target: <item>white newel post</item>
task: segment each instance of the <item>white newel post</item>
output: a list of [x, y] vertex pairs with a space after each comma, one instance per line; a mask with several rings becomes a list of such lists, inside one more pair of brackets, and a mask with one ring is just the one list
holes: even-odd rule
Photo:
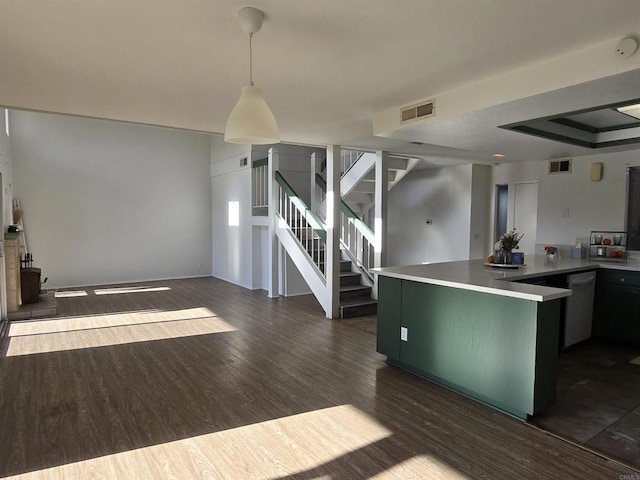
[[[387, 213], [388, 191], [388, 152], [382, 151], [376, 151], [375, 172], [374, 231], [375, 244], [374, 255], [374, 267], [381, 267], [386, 266], [387, 242]], [[378, 277], [376, 274], [372, 296], [377, 299], [378, 289]]]
[[268, 153], [268, 190], [269, 200], [268, 207], [269, 229], [269, 237], [268, 260], [269, 270], [268, 297], [273, 298], [279, 296], [278, 241], [276, 234], [276, 224], [277, 220], [276, 211], [279, 200], [275, 172], [279, 170], [279, 154], [277, 149], [271, 148]]
[[339, 318], [340, 284], [340, 201], [340, 167], [341, 151], [340, 146], [330, 144], [327, 148], [326, 177], [326, 196], [325, 200], [326, 210], [326, 220], [327, 236], [325, 258], [325, 271], [327, 294], [327, 305], [325, 309], [327, 318]]
[[319, 212], [321, 201], [321, 195], [320, 188], [316, 182], [316, 174], [321, 172], [321, 167], [322, 159], [317, 157], [319, 156], [315, 152], [311, 154], [311, 176], [310, 180], [311, 204], [311, 212], [318, 214]]

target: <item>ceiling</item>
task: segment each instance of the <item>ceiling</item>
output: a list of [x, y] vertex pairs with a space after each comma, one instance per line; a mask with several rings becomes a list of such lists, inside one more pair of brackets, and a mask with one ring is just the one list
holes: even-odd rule
[[[623, 60], [614, 57], [615, 44], [624, 37], [639, 34], [640, 2], [636, 0], [357, 0], [179, 0], [93, 1], [79, 0], [1, 0], [0, 5], [0, 106], [102, 118], [222, 134], [226, 119], [248, 78], [248, 40], [235, 19], [240, 6], [255, 6], [267, 14], [263, 28], [254, 38], [254, 78], [277, 118], [284, 142], [318, 145], [335, 144], [423, 156], [431, 164], [492, 162], [492, 152], [505, 152], [507, 161], [593, 153], [588, 149], [510, 132], [498, 126], [640, 97], [640, 53]], [[436, 98], [436, 117], [403, 127], [375, 121], [424, 98]]]
[[[537, 118], [500, 127], [509, 130], [519, 132], [563, 143], [594, 149], [606, 148], [614, 146], [633, 145], [640, 143], [640, 120], [620, 111], [617, 106], [602, 106], [574, 112], [567, 112], [549, 117]], [[637, 100], [631, 105], [637, 105]]]

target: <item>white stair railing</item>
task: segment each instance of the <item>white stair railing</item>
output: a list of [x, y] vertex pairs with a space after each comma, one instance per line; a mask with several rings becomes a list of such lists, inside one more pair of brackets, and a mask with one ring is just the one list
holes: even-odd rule
[[298, 196], [280, 173], [276, 171], [276, 179], [278, 186], [278, 198], [277, 213], [280, 218], [289, 228], [297, 240], [299, 244], [305, 251], [309, 259], [324, 279], [325, 275], [325, 263], [326, 231], [323, 223], [307, 206]]
[[343, 202], [341, 207], [340, 232], [340, 237], [341, 243], [350, 259], [353, 262], [357, 265], [366, 278], [373, 282], [373, 278], [369, 271], [374, 265], [375, 241], [374, 235], [364, 222], [359, 219], [353, 211]]
[[[355, 150], [345, 149], [341, 149], [340, 169], [340, 173], [341, 177], [345, 175], [356, 162], [367, 152]], [[326, 160], [323, 160], [321, 167], [321, 171], [324, 172], [326, 169]]]
[[269, 199], [268, 183], [269, 179], [268, 168], [268, 158], [257, 160], [252, 163], [252, 210], [254, 215], [259, 214], [266, 215], [268, 207]]
[[355, 150], [341, 149], [341, 176], [344, 176], [349, 170], [358, 160], [365, 152]]
[[[373, 282], [373, 278], [369, 271], [374, 265], [375, 241], [375, 235], [371, 230], [343, 200], [341, 200], [340, 208], [341, 212], [340, 219], [340, 241], [351, 261], [357, 265], [366, 278]], [[326, 193], [326, 182], [318, 173], [316, 176], [316, 184]]]

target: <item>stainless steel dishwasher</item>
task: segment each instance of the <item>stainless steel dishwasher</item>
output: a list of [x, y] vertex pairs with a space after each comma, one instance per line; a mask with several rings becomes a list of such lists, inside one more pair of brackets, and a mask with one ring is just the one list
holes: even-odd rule
[[568, 275], [568, 288], [572, 291], [572, 295], [566, 299], [563, 348], [576, 344], [591, 337], [596, 274], [595, 270], [583, 273]]

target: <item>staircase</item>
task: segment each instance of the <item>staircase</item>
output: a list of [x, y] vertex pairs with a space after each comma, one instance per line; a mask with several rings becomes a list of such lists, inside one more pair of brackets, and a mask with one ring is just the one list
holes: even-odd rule
[[[341, 247], [340, 276], [340, 318], [349, 318], [377, 313], [377, 301], [371, 298], [372, 286], [362, 284], [362, 275], [359, 268], [348, 258], [343, 247]], [[299, 223], [291, 229], [300, 244], [305, 250], [310, 259], [314, 260], [319, 270], [325, 274], [325, 250], [323, 241], [308, 224], [303, 217]]]
[[[341, 191], [344, 195], [340, 205], [340, 219], [334, 228], [339, 228], [341, 250], [339, 311], [340, 319], [376, 313], [377, 301], [371, 297], [374, 281], [368, 270], [374, 266], [375, 237], [371, 229], [362, 220], [373, 205], [375, 188], [374, 168], [376, 163], [376, 154], [344, 149], [341, 167]], [[321, 216], [324, 208], [321, 192], [327, 189], [322, 175], [312, 172], [313, 178], [312, 196], [313, 212], [296, 194], [280, 173], [276, 171], [275, 178], [278, 185], [278, 202], [276, 235], [318, 300], [330, 317], [333, 313], [335, 306], [328, 291], [325, 266], [326, 229]], [[388, 189], [392, 187], [421, 161], [417, 158], [393, 156], [388, 157], [389, 180]]]
[[[375, 180], [375, 174], [374, 169], [376, 157], [375, 153], [364, 152], [360, 152], [356, 160], [343, 174], [341, 178], [341, 192], [343, 199], [355, 213], [362, 217], [374, 205]], [[420, 162], [420, 159], [390, 155], [388, 161], [388, 190], [392, 188], [408, 173]]]
[[377, 301], [371, 298], [371, 286], [361, 285], [361, 274], [358, 272], [353, 272], [353, 263], [349, 260], [341, 260], [340, 267], [340, 318], [350, 318], [377, 313]]
[[[325, 249], [326, 233], [318, 218], [312, 214], [287, 183], [283, 176], [277, 174], [278, 181], [281, 185], [281, 205], [285, 205], [278, 214], [286, 222], [286, 228], [282, 224], [277, 233], [281, 242], [318, 299], [322, 304], [324, 300], [323, 294], [325, 293], [318, 280], [324, 282], [324, 277], [326, 273], [325, 262]], [[363, 275], [362, 270], [350, 257], [343, 244], [341, 248], [340, 275], [340, 318], [347, 318], [371, 314], [375, 314], [377, 310], [377, 301], [371, 298], [372, 286], [362, 284]], [[288, 198], [285, 202], [283, 195]], [[292, 215], [292, 206], [295, 210]], [[292, 202], [291, 206], [286, 203]], [[302, 256], [300, 250], [304, 251]]]
[[[346, 256], [343, 247], [340, 251], [340, 318], [349, 318], [375, 314], [378, 309], [378, 302], [371, 297], [371, 286], [362, 284], [362, 275], [357, 266], [352, 261], [345, 258]], [[313, 259], [321, 272], [325, 273], [325, 249], [320, 238], [309, 239], [308, 236], [312, 234], [313, 229], [309, 227], [303, 218], [300, 225], [291, 229], [309, 257]]]

